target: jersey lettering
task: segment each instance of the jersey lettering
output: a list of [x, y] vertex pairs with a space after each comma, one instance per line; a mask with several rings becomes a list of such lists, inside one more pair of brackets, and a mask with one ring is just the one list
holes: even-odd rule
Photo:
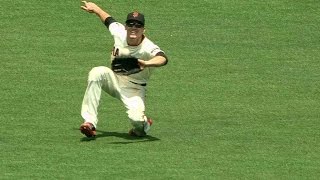
[[113, 46], [112, 55], [115, 56], [119, 56], [119, 49], [114, 47]]
[[151, 53], [154, 54], [156, 52], [160, 51], [160, 48], [156, 47], [153, 49], [152, 49]]

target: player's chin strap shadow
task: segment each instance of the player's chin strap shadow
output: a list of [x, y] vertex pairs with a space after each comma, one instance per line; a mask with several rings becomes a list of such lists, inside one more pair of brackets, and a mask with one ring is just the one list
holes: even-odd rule
[[108, 132], [99, 130], [95, 130], [97, 131], [97, 135], [93, 138], [82, 137], [81, 141], [89, 141], [94, 140], [98, 138], [109, 137], [118, 137], [127, 140], [131, 140], [129, 141], [112, 142], [109, 144], [126, 144], [135, 143], [146, 142], [157, 141], [161, 139], [148, 135], [142, 137], [132, 136], [131, 136], [127, 133], [112, 132]]

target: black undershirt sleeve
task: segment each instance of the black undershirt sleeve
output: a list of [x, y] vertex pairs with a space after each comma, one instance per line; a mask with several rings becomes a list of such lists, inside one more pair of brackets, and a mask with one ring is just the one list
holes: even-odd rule
[[107, 17], [104, 22], [105, 25], [108, 29], [110, 25], [110, 24], [114, 22], [116, 22], [116, 20], [112, 17]]

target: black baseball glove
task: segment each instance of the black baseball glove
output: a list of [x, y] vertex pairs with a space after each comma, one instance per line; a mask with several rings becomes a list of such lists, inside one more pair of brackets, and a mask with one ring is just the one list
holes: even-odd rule
[[111, 66], [111, 68], [115, 73], [124, 75], [128, 75], [140, 72], [141, 70], [138, 61], [138, 59], [133, 57], [117, 57], [112, 61]]

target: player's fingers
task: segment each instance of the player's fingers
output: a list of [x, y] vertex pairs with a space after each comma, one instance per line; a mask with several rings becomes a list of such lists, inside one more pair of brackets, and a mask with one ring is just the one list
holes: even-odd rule
[[83, 6], [80, 7], [84, 10], [87, 10], [87, 7]]
[[80, 7], [84, 10], [87, 10], [86, 3], [87, 5], [87, 1], [82, 1], [80, 2], [85, 3], [83, 4], [85, 5]]
[[145, 61], [140, 59], [138, 59], [138, 63], [144, 65], [145, 63]]
[[81, 1], [84, 5], [85, 7], [87, 3], [87, 1]]
[[140, 68], [142, 71], [145, 67], [145, 61], [144, 61], [140, 59], [138, 59], [138, 63], [140, 67]]

